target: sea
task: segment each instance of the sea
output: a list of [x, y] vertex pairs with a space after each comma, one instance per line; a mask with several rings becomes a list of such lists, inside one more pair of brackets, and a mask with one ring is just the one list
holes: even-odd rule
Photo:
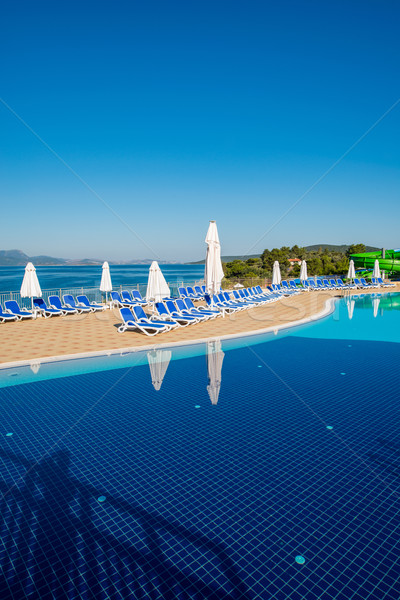
[[[99, 288], [102, 272], [101, 265], [53, 266], [37, 266], [36, 270], [40, 285], [43, 290], [86, 288]], [[115, 265], [110, 264], [110, 271], [113, 287], [117, 290], [120, 286], [127, 287], [137, 287], [141, 288], [147, 285], [149, 269], [149, 264]], [[166, 280], [175, 290], [178, 285], [190, 285], [203, 279], [204, 275], [204, 265], [171, 264], [159, 265]], [[19, 292], [23, 279], [25, 267], [21, 266], [1, 266], [0, 271], [0, 293]]]

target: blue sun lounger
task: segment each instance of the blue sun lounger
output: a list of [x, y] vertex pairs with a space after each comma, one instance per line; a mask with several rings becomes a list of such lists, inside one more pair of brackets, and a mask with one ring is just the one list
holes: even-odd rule
[[172, 300], [166, 300], [164, 304], [171, 317], [179, 322], [186, 321], [187, 324], [194, 324], [200, 322], [197, 318], [188, 314], [183, 314], [178, 310], [176, 306]]
[[78, 304], [89, 308], [94, 312], [99, 311], [103, 311], [106, 307], [106, 305], [99, 304], [94, 302], [90, 302], [86, 295], [79, 295], [78, 294], [77, 299]]
[[183, 301], [186, 306], [186, 307], [190, 314], [194, 316], [198, 313], [206, 315], [211, 319], [215, 318], [220, 315], [221, 315], [220, 311], [214, 310], [210, 310], [202, 306], [200, 306], [196, 308], [190, 298], [185, 298]]
[[79, 314], [92, 312], [92, 309], [81, 305], [77, 305], [72, 295], [68, 294], [64, 294], [63, 297], [63, 301], [66, 306], [75, 309], [78, 313]]
[[144, 306], [147, 305], [147, 301], [143, 298], [139, 290], [132, 290], [132, 296], [134, 300], [136, 303], [137, 304]]
[[18, 317], [19, 320], [24, 319], [30, 319], [34, 317], [34, 313], [24, 310], [21, 309], [16, 301], [12, 300], [7, 300], [4, 304], [5, 308], [5, 312], [6, 312], [13, 315]]
[[[186, 304], [182, 298], [180, 298], [175, 300], [175, 304], [178, 310], [182, 315], [195, 317], [199, 322], [201, 321], [205, 321], [209, 319], [209, 315], [203, 314], [195, 309], [189, 310], [186, 305]], [[190, 301], [190, 298], [186, 298], [189, 299]]]
[[145, 313], [143, 309], [140, 305], [135, 305], [132, 310], [135, 315], [137, 322], [141, 323], [145, 323], [149, 322], [153, 324], [162, 325], [165, 327], [167, 331], [171, 330], [178, 327], [178, 323], [173, 320], [165, 321], [167, 320], [160, 320], [154, 315], [150, 316]]
[[385, 287], [395, 287], [395, 284], [384, 282], [382, 278], [372, 278], [372, 281], [376, 283], [378, 286]]
[[110, 294], [112, 301], [113, 305], [121, 308], [126, 307], [126, 308], [130, 308], [137, 305], [137, 302], [134, 302], [131, 300], [122, 299], [119, 293], [115, 291], [111, 291]]
[[177, 323], [178, 327], [185, 327], [193, 323], [192, 319], [189, 319], [179, 315], [172, 317], [170, 313], [163, 302], [156, 302], [155, 307], [158, 313], [157, 317], [161, 319], [162, 321], [171, 322]]
[[61, 301], [58, 295], [51, 295], [53, 296], [49, 296], [48, 300], [50, 307], [55, 309], [60, 310], [63, 315], [72, 314], [76, 314], [78, 313], [77, 309], [72, 308], [64, 305], [62, 305]]
[[47, 306], [45, 302], [42, 298], [34, 298], [33, 301], [34, 306], [36, 310], [37, 311], [45, 317], [43, 318], [48, 318], [52, 316], [58, 316], [62, 315], [62, 314], [61, 310], [53, 308]]
[[170, 329], [164, 324], [153, 323], [147, 319], [137, 319], [136, 315], [133, 314], [130, 309], [125, 307], [120, 309], [120, 315], [123, 322], [117, 330], [121, 333], [127, 330], [136, 330], [141, 332], [148, 336], [153, 336], [159, 333], [164, 332]]
[[2, 307], [0, 304], [0, 322], [12, 321], [19, 320], [17, 316], [18, 315], [12, 315], [14, 314], [4, 312]]

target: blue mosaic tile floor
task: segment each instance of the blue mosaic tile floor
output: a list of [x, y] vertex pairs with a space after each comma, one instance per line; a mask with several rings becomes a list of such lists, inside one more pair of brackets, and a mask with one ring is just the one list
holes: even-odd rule
[[218, 403], [212, 406], [207, 389], [208, 381], [205, 355], [169, 362], [160, 390], [154, 390], [147, 365], [13, 386], [1, 389], [0, 476], [1, 493], [0, 599], [64, 598], [73, 599], [227, 599], [353, 600], [399, 599], [400, 523], [400, 408], [397, 370], [400, 358], [399, 343], [316, 339], [293, 336], [225, 352]]

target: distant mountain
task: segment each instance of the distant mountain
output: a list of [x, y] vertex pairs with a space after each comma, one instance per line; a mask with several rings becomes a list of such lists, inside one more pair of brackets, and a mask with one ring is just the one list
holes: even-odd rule
[[[92, 265], [103, 265], [104, 259], [95, 258], [73, 259], [56, 258], [45, 255], [33, 256], [29, 256], [20, 250], [0, 250], [0, 266], [26, 266], [27, 262], [31, 262], [36, 266], [42, 266], [61, 265], [65, 266]], [[134, 259], [129, 261], [107, 261], [111, 264], [117, 265], [128, 264], [150, 264], [155, 259]], [[161, 261], [160, 259], [159, 264], [179, 264], [178, 261]]]
[[[261, 254], [255, 254], [251, 255], [247, 255], [243, 256], [244, 255], [232, 256], [222, 256], [221, 258], [222, 262], [231, 262], [235, 260], [246, 260], [250, 258], [259, 258]], [[205, 264], [205, 259], [202, 260], [194, 262], [184, 263], [187, 264], [194, 265]]]
[[[343, 245], [321, 244], [313, 244], [315, 245], [305, 246], [306, 251], [317, 251], [321, 248], [323, 250], [333, 251], [340, 252], [344, 254], [351, 245]], [[239, 255], [235, 256], [222, 256], [221, 258], [222, 262], [231, 262], [235, 260], [246, 260], [250, 258], [259, 258], [262, 254], [255, 254], [251, 255], [247, 255], [243, 256]], [[382, 248], [378, 248], [370, 246], [366, 246], [366, 252], [378, 251]], [[197, 265], [198, 264], [205, 264], [205, 259], [199, 261], [186, 263], [187, 264]]]

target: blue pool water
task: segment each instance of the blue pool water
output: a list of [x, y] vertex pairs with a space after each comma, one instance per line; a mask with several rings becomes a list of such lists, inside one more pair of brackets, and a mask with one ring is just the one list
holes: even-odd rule
[[400, 408], [398, 387], [400, 295], [381, 296], [378, 308], [371, 298], [358, 298], [352, 308], [342, 300], [333, 314], [319, 322], [285, 332], [161, 351], [58, 364], [8, 370], [2, 373], [0, 450], [1, 466], [1, 499], [0, 598], [43, 598], [256, 599], [398, 599], [400, 496]]

